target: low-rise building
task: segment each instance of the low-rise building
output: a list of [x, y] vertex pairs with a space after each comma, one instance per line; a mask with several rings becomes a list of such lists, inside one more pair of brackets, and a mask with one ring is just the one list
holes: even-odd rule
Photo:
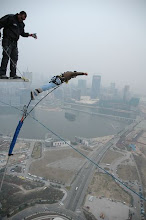
[[49, 138], [45, 140], [45, 146], [48, 147], [65, 147], [69, 145], [70, 144], [72, 143], [68, 140], [67, 141], [55, 140], [51, 139], [53, 138]]

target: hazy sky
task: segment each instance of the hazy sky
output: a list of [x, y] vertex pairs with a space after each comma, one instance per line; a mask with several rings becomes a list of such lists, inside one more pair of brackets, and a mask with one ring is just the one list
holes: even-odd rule
[[28, 16], [25, 22], [25, 31], [31, 33], [37, 33], [39, 39], [27, 38], [21, 38], [19, 41], [19, 56], [18, 67], [22, 72], [28, 69], [39, 76], [46, 74], [50, 79], [50, 75], [60, 73], [69, 70], [85, 71], [89, 73], [88, 81], [90, 82], [93, 74], [100, 74], [102, 78], [102, 84], [107, 85], [111, 82], [116, 82], [117, 86], [121, 87], [126, 84], [130, 85], [132, 90], [146, 92], [146, 0], [41, 0], [0, 0], [0, 18], [6, 14], [14, 14], [23, 10], [27, 11]]

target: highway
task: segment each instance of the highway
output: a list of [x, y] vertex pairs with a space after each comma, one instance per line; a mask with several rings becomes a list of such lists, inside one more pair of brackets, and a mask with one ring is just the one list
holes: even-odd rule
[[96, 163], [98, 164], [105, 153], [113, 144], [112, 144], [110, 140], [107, 144], [101, 147], [97, 150], [93, 152], [94, 153], [90, 156], [90, 160], [94, 161], [94, 163], [90, 162], [92, 161], [87, 161], [76, 176], [76, 178], [69, 193], [65, 202], [65, 206], [67, 210], [68, 209], [72, 211], [78, 211], [78, 213], [80, 208], [81, 208], [87, 189], [89, 184], [92, 179], [95, 169], [97, 166], [93, 164]]
[[[86, 193], [88, 186], [91, 180], [94, 173], [95, 169], [97, 166], [92, 163], [92, 162], [88, 160], [88, 162], [86, 159], [86, 162], [80, 170], [76, 176], [75, 180], [72, 185], [72, 187], [65, 201], [65, 208], [72, 211], [76, 211], [77, 214], [80, 214], [83, 203]], [[115, 135], [115, 137], [103, 146], [98, 149], [95, 151], [93, 153], [90, 157], [90, 160], [91, 160], [98, 164], [105, 153], [110, 147], [116, 144], [122, 135], [126, 135], [131, 132], [134, 126], [136, 126], [137, 122], [133, 122], [135, 123], [131, 124], [128, 126], [123, 130], [118, 133], [120, 134]], [[139, 197], [129, 190], [123, 185], [120, 184], [122, 188], [123, 188], [131, 194], [134, 199], [134, 206], [136, 207], [135, 214], [133, 217], [133, 220], [137, 220], [138, 217], [140, 217], [140, 210]]]

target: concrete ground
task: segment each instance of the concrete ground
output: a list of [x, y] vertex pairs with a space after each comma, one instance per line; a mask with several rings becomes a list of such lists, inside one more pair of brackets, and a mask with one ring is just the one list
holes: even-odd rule
[[[92, 199], [90, 198], [92, 197], [88, 195], [86, 198], [85, 205], [83, 206], [89, 207], [89, 211], [98, 219], [100, 219], [100, 216], [102, 212], [105, 216], [104, 220], [127, 220], [128, 218], [129, 211], [129, 207], [124, 204], [123, 204], [120, 202], [115, 202], [107, 198], [102, 198], [100, 199], [94, 196]], [[92, 200], [91, 202], [90, 199]]]

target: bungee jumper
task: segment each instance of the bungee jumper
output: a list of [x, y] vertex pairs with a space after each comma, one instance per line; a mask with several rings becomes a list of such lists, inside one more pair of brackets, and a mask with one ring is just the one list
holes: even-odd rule
[[76, 77], [80, 75], [89, 75], [86, 73], [81, 72], [73, 71], [75, 72], [68, 71], [66, 72], [63, 73], [63, 74], [52, 77], [52, 78], [48, 84], [44, 85], [41, 87], [32, 91], [31, 92], [31, 100], [34, 100], [35, 98], [35, 96], [37, 96], [44, 91], [52, 89], [56, 87], [56, 86], [60, 86], [62, 83], [66, 82], [66, 83], [71, 79]]
[[[10, 78], [13, 79], [21, 79], [21, 77], [24, 81], [26, 80], [22, 77], [17, 76], [16, 73], [18, 57], [18, 50], [17, 43], [19, 39], [20, 36], [25, 37], [29, 37], [29, 36], [34, 38], [37, 39], [37, 35], [34, 33], [35, 34], [26, 33], [24, 29], [25, 25], [23, 21], [26, 19], [27, 15], [25, 11], [21, 11], [21, 12], [14, 15], [15, 14], [10, 14], [3, 16], [5, 17], [0, 18], [0, 29], [4, 28], [3, 29], [3, 36], [2, 43], [3, 55], [0, 68], [0, 79], [8, 79], [8, 77], [6, 75], [7, 67], [9, 59], [10, 61]], [[1, 31], [0, 33], [0, 39], [1, 37]]]
[[[14, 154], [12, 153], [20, 131], [25, 119], [36, 106], [43, 98], [28, 112], [27, 111], [29, 106], [31, 102], [31, 101], [35, 99], [35, 96], [38, 96], [41, 92], [52, 89], [50, 93], [55, 89], [56, 89], [62, 84], [65, 82], [67, 83], [70, 79], [74, 78], [80, 75], [88, 75], [87, 73], [74, 71], [75, 72], [67, 71], [60, 75], [54, 76], [50, 81], [48, 84], [44, 85], [41, 87], [32, 91], [31, 92], [31, 98], [27, 106], [25, 105], [23, 109], [23, 115], [21, 119], [18, 124], [16, 129], [12, 140], [10, 146], [8, 156], [10, 156]], [[47, 96], [49, 94], [48, 92]]]

